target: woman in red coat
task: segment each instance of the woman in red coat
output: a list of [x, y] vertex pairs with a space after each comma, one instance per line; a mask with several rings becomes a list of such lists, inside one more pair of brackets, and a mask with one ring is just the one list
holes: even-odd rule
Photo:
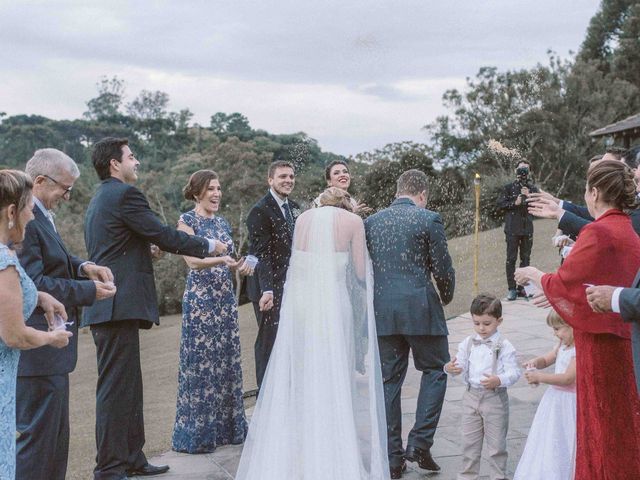
[[619, 314], [595, 314], [587, 302], [585, 289], [591, 285], [631, 286], [640, 265], [640, 239], [633, 229], [629, 217], [621, 210], [633, 207], [635, 200], [635, 188], [632, 171], [620, 161], [605, 160], [592, 163], [588, 170], [585, 200], [589, 210], [595, 221], [583, 228], [570, 254], [555, 274], [545, 274], [532, 266], [516, 270], [516, 281], [522, 285], [530, 281], [542, 288], [548, 300], [561, 317], [574, 328], [576, 351], [577, 391], [577, 423], [576, 480], [628, 480], [640, 478], [640, 402], [635, 385], [631, 348], [629, 324], [624, 324]]

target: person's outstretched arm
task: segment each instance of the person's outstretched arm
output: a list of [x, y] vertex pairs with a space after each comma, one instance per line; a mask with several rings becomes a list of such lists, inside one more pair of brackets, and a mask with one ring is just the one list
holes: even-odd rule
[[125, 193], [121, 204], [122, 218], [127, 227], [151, 243], [156, 245], [163, 251], [180, 255], [187, 255], [200, 258], [208, 256], [210, 248], [207, 240], [201, 237], [188, 235], [184, 232], [179, 231], [162, 223], [155, 213], [151, 209], [147, 200], [140, 190], [135, 187], [130, 187]]

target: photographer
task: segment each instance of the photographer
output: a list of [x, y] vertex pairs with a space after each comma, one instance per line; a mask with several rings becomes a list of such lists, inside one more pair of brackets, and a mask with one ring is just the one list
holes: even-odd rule
[[526, 200], [530, 193], [535, 193], [539, 191], [531, 180], [530, 163], [525, 160], [519, 160], [516, 169], [516, 180], [504, 186], [503, 191], [498, 200], [498, 207], [505, 211], [505, 231], [507, 247], [506, 264], [506, 272], [508, 288], [508, 300], [513, 301], [519, 296], [526, 296], [522, 288], [516, 291], [516, 283], [514, 279], [515, 265], [519, 250], [520, 260], [520, 267], [528, 266], [530, 262], [530, 257], [533, 241], [533, 216], [528, 213]]

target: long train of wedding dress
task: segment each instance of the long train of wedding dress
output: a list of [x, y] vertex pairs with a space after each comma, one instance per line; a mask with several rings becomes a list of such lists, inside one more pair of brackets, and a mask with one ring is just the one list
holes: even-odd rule
[[252, 419], [235, 480], [380, 480], [389, 478], [383, 390], [373, 311], [373, 282], [362, 220], [352, 213], [333, 207], [323, 207], [305, 212], [297, 219], [290, 264], [285, 285], [278, 333]]

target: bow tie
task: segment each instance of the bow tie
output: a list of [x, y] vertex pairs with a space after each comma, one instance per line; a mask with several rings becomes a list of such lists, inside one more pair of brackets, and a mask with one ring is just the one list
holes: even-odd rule
[[482, 339], [473, 338], [472, 341], [473, 346], [477, 346], [482, 345], [491, 346], [493, 342], [492, 341], [491, 339], [486, 339], [482, 340]]

